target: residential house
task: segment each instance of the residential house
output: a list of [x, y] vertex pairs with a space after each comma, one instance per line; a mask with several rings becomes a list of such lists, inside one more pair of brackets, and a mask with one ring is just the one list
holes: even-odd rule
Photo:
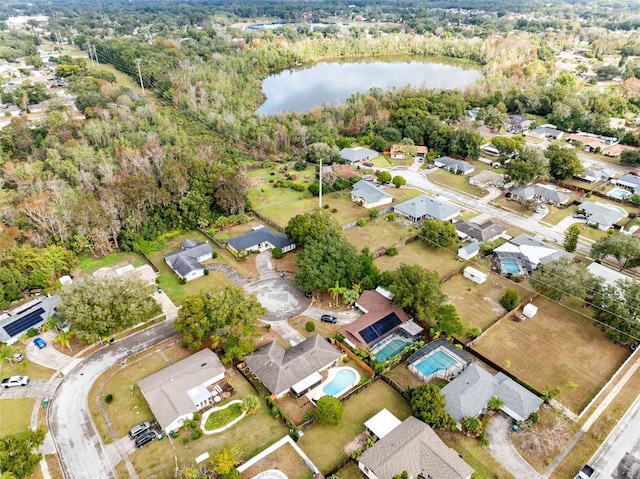
[[601, 180], [600, 174], [595, 170], [587, 168], [580, 174], [573, 175], [573, 178], [579, 181], [585, 182], [586, 183], [593, 184], [596, 182]]
[[347, 162], [347, 163], [352, 164], [359, 162], [363, 162], [371, 160], [375, 158], [380, 155], [379, 152], [367, 148], [359, 147], [354, 147], [352, 148], [343, 148], [339, 153], [339, 157]]
[[619, 158], [624, 151], [634, 151], [637, 149], [630, 146], [618, 144], [617, 142], [616, 144], [602, 148], [602, 154], [606, 156], [612, 157]]
[[409, 478], [452, 479], [469, 479], [475, 470], [461, 458], [456, 451], [446, 445], [427, 424], [412, 416], [408, 418], [363, 453], [358, 459], [358, 468], [370, 479], [389, 479], [403, 471], [407, 471]]
[[213, 249], [208, 242], [198, 242], [192, 239], [187, 239], [181, 243], [181, 250], [173, 252], [165, 256], [165, 261], [178, 277], [187, 281], [203, 276], [205, 268], [202, 262], [212, 258], [213, 253]]
[[586, 217], [586, 222], [588, 225], [592, 225], [603, 231], [607, 231], [620, 221], [620, 220], [628, 215], [621, 207], [606, 204], [589, 202], [584, 202], [578, 207], [579, 211], [582, 211]]
[[43, 325], [48, 319], [56, 313], [56, 308], [59, 303], [61, 298], [58, 296], [38, 296], [37, 298], [6, 312], [0, 313], [0, 343], [12, 344], [17, 341], [28, 330], [32, 328], [36, 329]]
[[457, 174], [467, 175], [475, 171], [475, 166], [467, 162], [462, 160], [458, 160], [445, 156], [434, 159], [433, 165], [437, 167], [442, 168], [450, 172]]
[[604, 280], [604, 283], [609, 286], [616, 286], [618, 281], [637, 281], [621, 272], [614, 270], [594, 261], [586, 268], [589, 273]]
[[628, 174], [626, 174], [621, 177], [612, 181], [614, 184], [625, 188], [634, 191], [640, 190], [640, 177]]
[[514, 238], [493, 250], [494, 257], [494, 261], [500, 266], [503, 273], [517, 274], [513, 271], [509, 271], [505, 266], [507, 264], [513, 265], [515, 261], [520, 269], [520, 273], [530, 273], [536, 269], [540, 264], [546, 264], [550, 262], [564, 257], [569, 258], [573, 258], [573, 254], [561, 250], [550, 244], [539, 241], [523, 233]]
[[467, 416], [477, 416], [486, 410], [488, 401], [495, 395], [505, 404], [500, 409], [515, 421], [524, 421], [539, 408], [543, 401], [536, 395], [501, 372], [493, 375], [476, 364], [471, 364], [466, 368], [454, 379], [441, 390], [446, 400], [445, 410], [459, 423]]
[[420, 336], [422, 328], [413, 322], [408, 314], [399, 306], [393, 304], [388, 296], [378, 291], [366, 290], [361, 294], [356, 303], [357, 307], [365, 313], [352, 323], [343, 327], [339, 331], [343, 336], [345, 341], [351, 348], [365, 349], [375, 344], [387, 336], [399, 330], [403, 336], [412, 341]]
[[600, 151], [609, 146], [616, 144], [618, 140], [614, 137], [609, 137], [586, 133], [575, 133], [567, 136], [567, 141], [572, 142], [580, 142], [583, 146], [583, 150], [586, 152], [593, 152]]
[[520, 133], [526, 131], [531, 127], [532, 121], [525, 116], [517, 114], [508, 114], [508, 121], [506, 127], [507, 131], [514, 133]]
[[503, 187], [505, 182], [505, 175], [501, 174], [488, 170], [484, 170], [473, 177], [469, 178], [469, 183], [470, 185], [485, 189], [489, 187]]
[[480, 148], [484, 153], [491, 156], [496, 156], [494, 157], [500, 156], [500, 151], [491, 143], [487, 143], [489, 144], [482, 145]]
[[536, 200], [557, 206], [565, 205], [570, 201], [570, 196], [548, 186], [540, 184], [534, 184], [523, 186], [511, 190], [510, 195], [511, 199], [521, 202], [532, 200]]
[[167, 433], [177, 430], [182, 426], [185, 420], [192, 418], [194, 413], [215, 402], [219, 389], [212, 387], [225, 378], [225, 368], [215, 353], [209, 349], [204, 349], [167, 367], [139, 381], [138, 385], [160, 427]]
[[406, 153], [407, 148], [412, 148], [415, 150], [416, 156], [423, 158], [427, 155], [428, 151], [428, 147], [424, 146], [418, 146], [398, 144], [392, 144], [390, 148], [390, 157], [393, 159], [405, 159]]
[[315, 335], [296, 345], [286, 350], [276, 341], [270, 342], [244, 358], [246, 365], [267, 389], [277, 398], [284, 396], [291, 391], [298, 397], [304, 394], [318, 385], [322, 382], [321, 371], [338, 364], [344, 353], [318, 334]]
[[480, 225], [476, 223], [460, 220], [454, 223], [459, 237], [461, 240], [472, 239], [479, 242], [486, 241], [494, 241], [506, 233], [507, 227], [499, 223], [489, 220]]
[[393, 197], [378, 186], [370, 182], [363, 180], [361, 180], [352, 185], [351, 196], [352, 201], [368, 209], [382, 206], [390, 203], [393, 201]]
[[235, 237], [227, 241], [227, 249], [237, 258], [240, 251], [253, 252], [261, 252], [281, 247], [283, 254], [292, 250], [297, 246], [283, 233], [276, 233], [262, 225], [255, 227], [249, 232]]
[[558, 129], [551, 125], [543, 125], [532, 130], [527, 133], [528, 136], [530, 136], [541, 139], [561, 139], [564, 133], [563, 131]]
[[425, 195], [421, 195], [394, 206], [394, 212], [399, 215], [407, 218], [414, 222], [430, 219], [435, 219], [445, 221], [450, 221], [460, 214], [460, 209], [446, 202]]
[[464, 245], [459, 248], [457, 253], [458, 257], [464, 260], [468, 260], [478, 255], [480, 251], [480, 243], [474, 240]]

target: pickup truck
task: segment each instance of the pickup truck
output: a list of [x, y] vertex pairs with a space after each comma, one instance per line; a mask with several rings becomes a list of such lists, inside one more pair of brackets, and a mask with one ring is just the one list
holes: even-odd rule
[[2, 387], [7, 388], [17, 386], [25, 386], [29, 383], [30, 379], [28, 376], [14, 376], [3, 379], [0, 384]]
[[592, 467], [588, 465], [584, 465], [580, 471], [575, 477], [574, 479], [590, 479], [594, 473], [595, 471]]

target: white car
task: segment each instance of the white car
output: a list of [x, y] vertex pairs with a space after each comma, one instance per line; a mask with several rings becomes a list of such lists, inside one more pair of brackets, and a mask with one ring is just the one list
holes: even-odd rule
[[14, 376], [3, 379], [0, 384], [6, 388], [17, 386], [25, 386], [29, 383], [30, 379], [28, 376]]

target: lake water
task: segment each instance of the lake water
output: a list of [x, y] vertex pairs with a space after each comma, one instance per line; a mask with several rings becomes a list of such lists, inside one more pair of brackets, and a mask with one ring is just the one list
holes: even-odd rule
[[355, 93], [369, 91], [372, 87], [386, 90], [408, 86], [444, 89], [462, 89], [472, 84], [481, 77], [481, 72], [477, 69], [442, 63], [412, 60], [399, 62], [376, 61], [370, 62], [327, 62], [319, 63], [309, 68], [298, 70], [289, 70], [267, 77], [263, 82], [262, 87], [267, 100], [258, 108], [259, 113], [270, 115], [285, 111], [305, 112], [316, 106], [326, 104], [332, 106], [345, 101]]

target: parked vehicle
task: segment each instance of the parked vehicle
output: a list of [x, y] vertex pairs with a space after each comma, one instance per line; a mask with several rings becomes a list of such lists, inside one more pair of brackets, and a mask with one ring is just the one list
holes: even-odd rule
[[14, 353], [13, 357], [16, 362], [20, 362], [24, 360], [24, 356], [20, 353]]
[[336, 324], [337, 322], [337, 318], [333, 316], [325, 314], [321, 316], [321, 321], [327, 323]]
[[129, 433], [129, 437], [133, 439], [142, 434], [150, 430], [151, 428], [151, 423], [149, 422], [143, 422], [141, 423], [134, 426], [134, 427], [130, 429]]
[[40, 349], [44, 349], [42, 348], [46, 347], [46, 343], [42, 338], [36, 337], [38, 338], [34, 338], [33, 343]]
[[575, 477], [574, 479], [590, 479], [595, 471], [591, 466], [587, 465], [585, 465]]
[[150, 442], [155, 439], [157, 435], [155, 431], [147, 431], [138, 436], [135, 441], [135, 445], [138, 449], [139, 448]]
[[585, 219], [587, 218], [586, 215], [578, 213], [579, 214], [575, 214], [574, 213], [573, 218], [578, 219]]
[[13, 387], [18, 386], [26, 386], [30, 382], [30, 378], [27, 376], [13, 376], [8, 378], [4, 378], [1, 382], [1, 385], [5, 388]]

